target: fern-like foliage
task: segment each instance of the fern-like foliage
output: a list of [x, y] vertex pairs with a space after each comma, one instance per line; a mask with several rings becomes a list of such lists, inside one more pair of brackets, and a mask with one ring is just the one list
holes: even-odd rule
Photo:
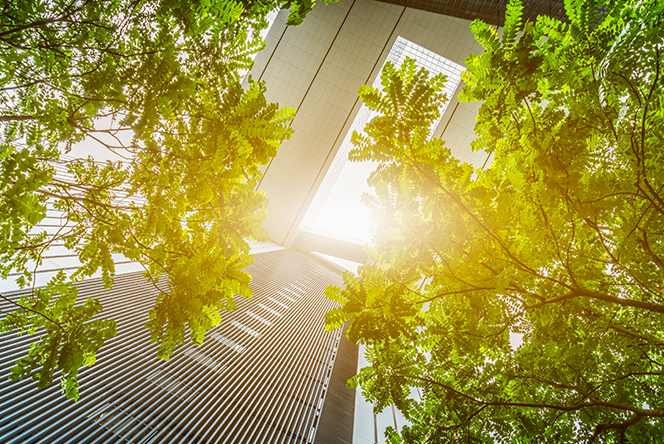
[[505, 22], [503, 27], [502, 46], [506, 49], [511, 48], [516, 40], [517, 36], [521, 29], [522, 25], [523, 6], [520, 0], [510, 0], [506, 6], [506, 11]]
[[368, 365], [349, 384], [361, 388], [378, 412], [392, 403], [400, 409], [410, 424], [386, 433], [389, 442], [497, 442], [578, 443], [664, 442], [659, 359], [664, 336], [661, 290], [664, 267], [664, 91], [664, 2], [653, 0], [567, 0], [569, 24], [545, 17], [523, 23], [517, 1], [509, 4], [503, 38], [499, 41], [494, 29], [476, 21], [471, 25], [485, 53], [468, 56], [462, 100], [483, 101], [476, 119], [474, 149], [492, 154], [490, 167], [476, 170], [454, 158], [442, 141], [426, 137], [439, 100], [431, 80], [408, 64], [400, 69], [387, 65], [382, 74], [383, 92], [364, 86], [359, 97], [379, 113], [354, 140], [353, 159], [371, 159], [380, 163], [368, 180], [373, 190], [363, 198], [371, 208], [375, 234], [371, 252], [372, 264], [344, 276], [345, 288], [327, 290], [342, 306], [328, 315], [329, 327], [338, 327], [350, 320], [349, 338], [366, 346]]
[[[34, 378], [40, 388], [50, 384], [59, 370], [63, 393], [69, 398], [78, 399], [77, 373], [80, 366], [91, 365], [102, 342], [115, 334], [115, 323], [93, 319], [103, 308], [96, 300], [78, 301], [74, 283], [99, 272], [107, 288], [113, 286], [114, 256], [119, 254], [142, 265], [159, 294], [147, 325], [161, 358], [168, 358], [186, 340], [201, 344], [207, 330], [220, 322], [223, 311], [235, 308], [234, 296], [250, 297], [249, 275], [242, 271], [252, 262], [247, 241], [267, 237], [261, 226], [267, 200], [255, 189], [261, 176], [260, 167], [273, 158], [281, 142], [293, 133], [287, 124], [294, 116], [294, 110], [266, 102], [264, 84], [251, 82], [246, 90], [241, 87], [239, 71], [252, 68], [252, 56], [264, 46], [257, 33], [267, 25], [264, 15], [283, 3], [197, 0], [151, 0], [139, 2], [121, 0], [110, 2], [87, 2], [81, 7], [65, 2], [36, 1], [3, 3], [0, 26], [11, 43], [0, 48], [0, 87], [16, 90], [16, 94], [0, 96], [4, 124], [0, 152], [0, 277], [19, 274], [18, 285], [28, 287], [32, 282], [34, 269], [50, 246], [62, 243], [82, 263], [70, 276], [58, 275], [47, 286], [20, 300], [7, 299], [16, 309], [0, 320], [0, 331], [17, 330], [31, 334], [43, 328], [29, 355], [19, 360], [10, 379]], [[89, 158], [65, 162], [60, 155], [82, 140], [98, 142], [124, 161], [98, 164]], [[33, 235], [46, 215], [47, 201], [70, 223], [55, 233], [44, 232]], [[64, 164], [70, 181], [53, 173], [56, 164]], [[98, 137], [101, 130], [109, 139]]]

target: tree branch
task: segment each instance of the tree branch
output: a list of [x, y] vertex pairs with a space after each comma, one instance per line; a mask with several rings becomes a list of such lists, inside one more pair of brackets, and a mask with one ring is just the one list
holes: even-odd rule
[[527, 309], [538, 308], [548, 304], [580, 296], [584, 296], [594, 299], [612, 303], [625, 307], [631, 307], [643, 309], [649, 311], [660, 313], [664, 313], [664, 306], [630, 299], [626, 299], [600, 293], [588, 290], [580, 289], [575, 289], [570, 292], [565, 294], [547, 299], [539, 303], [523, 307]]
[[30, 115], [0, 115], [0, 122], [15, 121], [19, 121], [36, 120], [40, 119], [39, 117]]
[[65, 329], [61, 324], [54, 320], [49, 317], [43, 313], [24, 306], [8, 298], [1, 294], [0, 293], [0, 297], [6, 301], [20, 308], [20, 309], [24, 309], [42, 317], [53, 324], [57, 326], [63, 333], [67, 333]]
[[635, 414], [630, 419], [621, 423], [615, 424], [601, 424], [597, 425], [593, 434], [590, 439], [590, 443], [593, 443], [602, 432], [613, 429], [622, 429], [623, 431], [627, 428], [641, 421], [644, 417], [643, 415]]
[[664, 340], [650, 338], [643, 334], [629, 330], [625, 328], [615, 324], [610, 324], [609, 327], [617, 331], [621, 332], [630, 336], [645, 340], [652, 343], [656, 345], [664, 345]]

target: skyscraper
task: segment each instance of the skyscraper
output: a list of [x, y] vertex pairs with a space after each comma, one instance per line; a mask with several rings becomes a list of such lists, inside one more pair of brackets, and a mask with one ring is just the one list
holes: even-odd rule
[[[11, 382], [4, 378], [0, 379], [0, 435], [3, 443], [183, 442], [190, 443], [236, 442], [313, 443], [339, 351], [341, 331], [326, 332], [323, 327], [325, 313], [334, 305], [324, 297], [324, 286], [341, 284], [338, 275], [292, 251], [280, 249], [259, 254], [248, 270], [252, 275], [253, 299], [237, 299], [238, 309], [223, 316], [223, 323], [209, 332], [203, 345], [185, 344], [170, 361], [158, 360], [145, 325], [149, 308], [153, 303], [158, 291], [137, 272], [118, 276], [113, 290], [108, 292], [94, 279], [79, 284], [81, 298], [98, 297], [105, 306], [103, 314], [118, 321], [118, 335], [106, 343], [93, 366], [80, 372], [81, 398], [76, 404], [63, 398], [56, 383], [41, 392], [31, 381]], [[31, 338], [5, 333], [1, 338], [0, 372], [6, 375], [13, 361], [27, 352]], [[345, 421], [352, 426], [352, 415]], [[7, 296], [18, 297], [20, 292]]]
[[[353, 124], [362, 104], [357, 94], [360, 85], [372, 85], [392, 49], [400, 38], [441, 56], [455, 64], [463, 66], [467, 55], [483, 51], [470, 30], [471, 21], [481, 12], [491, 12], [492, 24], [501, 24], [506, 2], [495, 0], [485, 2], [436, 0], [419, 3], [418, 8], [436, 9], [436, 13], [410, 7], [417, 2], [398, 1], [386, 3], [368, 0], [343, 0], [337, 3], [316, 5], [301, 26], [287, 27], [284, 13], [278, 15], [268, 34], [266, 47], [257, 57], [251, 75], [253, 79], [266, 81], [268, 100], [298, 109], [292, 124], [294, 136], [283, 143], [277, 155], [267, 167], [260, 186], [269, 199], [267, 220], [264, 225], [274, 242], [306, 251], [317, 241], [308, 235], [307, 245], [300, 245], [297, 239], [301, 223]], [[454, 155], [460, 160], [480, 166], [488, 159], [470, 150], [475, 118], [480, 105], [459, 102], [457, 96], [464, 83], [460, 83], [456, 91], [449, 96], [450, 102], [434, 132], [435, 136], [442, 136]], [[543, 13], [561, 14], [562, 1], [530, 1], [525, 15]]]

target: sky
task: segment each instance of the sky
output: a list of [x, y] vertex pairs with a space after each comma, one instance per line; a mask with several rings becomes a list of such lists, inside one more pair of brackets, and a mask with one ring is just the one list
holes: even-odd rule
[[369, 209], [361, 200], [362, 193], [369, 193], [370, 189], [367, 183], [367, 178], [379, 163], [367, 161], [365, 162], [346, 162], [341, 172], [316, 218], [312, 228], [330, 232], [359, 240], [367, 243], [371, 241], [371, 237], [369, 229]]

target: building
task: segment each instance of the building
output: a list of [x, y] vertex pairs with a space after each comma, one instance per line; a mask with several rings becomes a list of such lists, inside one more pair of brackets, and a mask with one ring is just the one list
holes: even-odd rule
[[[60, 393], [58, 383], [39, 391], [32, 381], [11, 382], [4, 377], [0, 381], [0, 439], [3, 443], [95, 443], [100, 442], [167, 443], [263, 442], [278, 443], [322, 443], [335, 441], [315, 440], [316, 429], [335, 426], [335, 436], [343, 437], [344, 424], [348, 441], [352, 428], [353, 392], [343, 386], [354, 370], [357, 354], [356, 347], [341, 338], [341, 331], [325, 332], [324, 314], [334, 305], [324, 297], [325, 285], [341, 283], [338, 275], [292, 251], [279, 248], [257, 253], [255, 262], [247, 269], [252, 275], [253, 299], [237, 299], [238, 309], [225, 315], [222, 324], [210, 331], [203, 345], [185, 344], [170, 361], [159, 360], [143, 324], [158, 292], [138, 272], [118, 276], [113, 291], [104, 291], [99, 278], [80, 283], [79, 292], [83, 298], [98, 297], [105, 307], [103, 314], [118, 321], [118, 335], [107, 342], [98, 355], [96, 364], [80, 372], [81, 397], [78, 402], [67, 401]], [[15, 360], [27, 353], [32, 338], [5, 332], [0, 338], [0, 372], [6, 375]], [[344, 366], [334, 364], [343, 360], [351, 373], [341, 374]], [[327, 394], [331, 387], [336, 390], [332, 396]], [[19, 293], [5, 295], [16, 298]], [[8, 302], [0, 309], [7, 310]]]
[[[257, 57], [251, 74], [254, 79], [267, 82], [267, 99], [298, 110], [292, 126], [295, 131], [292, 138], [283, 143], [277, 155], [267, 167], [260, 188], [264, 190], [269, 200], [267, 221], [264, 225], [274, 242], [306, 252], [316, 245], [333, 254], [338, 253], [334, 246], [309, 234], [304, 245], [297, 239], [300, 226], [337, 155], [361, 107], [357, 93], [360, 85], [371, 84], [378, 78], [382, 67], [399, 37], [440, 55], [453, 63], [463, 66], [467, 55], [483, 50], [475, 41], [469, 26], [480, 10], [494, 24], [501, 24], [506, 1], [428, 0], [423, 1], [394, 0], [387, 3], [368, 0], [343, 0], [337, 3], [316, 5], [302, 25], [295, 27], [287, 27], [284, 13], [278, 15], [268, 34], [266, 47]], [[452, 153], [461, 160], [480, 166], [487, 160], [470, 150], [475, 118], [479, 104], [458, 103], [456, 90], [450, 96], [450, 102], [434, 132], [434, 136], [443, 136]], [[526, 1], [526, 17], [546, 11], [561, 15], [562, 1]], [[361, 259], [363, 255], [348, 252], [347, 256]], [[437, 13], [414, 8], [433, 10]]]
[[[318, 192], [335, 180], [325, 178], [338, 158], [344, 159], [343, 142], [362, 106], [356, 94], [360, 85], [373, 83], [398, 40], [403, 39], [462, 66], [468, 53], [480, 51], [469, 28], [470, 20], [478, 16], [500, 26], [505, 1], [431, 0], [342, 0], [338, 3], [317, 5], [300, 27], [286, 27], [286, 13], [280, 12], [268, 34], [266, 49], [258, 55], [251, 77], [266, 81], [269, 100], [298, 109], [292, 127], [296, 131], [266, 168], [260, 187], [270, 200], [266, 224], [273, 247], [256, 250], [256, 262], [250, 267], [255, 297], [251, 300], [238, 300], [238, 311], [224, 315], [224, 322], [209, 333], [203, 346], [184, 345], [169, 362], [158, 361], [144, 325], [146, 312], [157, 294], [135, 271], [119, 275], [113, 292], [102, 292], [99, 279], [80, 283], [80, 295], [99, 297], [106, 307], [103, 315], [119, 320], [119, 335], [104, 346], [94, 367], [81, 371], [81, 400], [74, 404], [63, 399], [56, 385], [39, 392], [31, 382], [12, 383], [0, 377], [0, 441], [9, 443], [122, 442], [145, 443], [173, 442], [200, 443], [227, 442], [380, 443], [386, 426], [403, 425], [396, 411], [374, 414], [370, 405], [345, 387], [345, 380], [355, 372], [358, 352], [338, 332], [323, 331], [323, 315], [333, 304], [322, 296], [325, 285], [340, 284], [339, 276], [309, 257], [321, 253], [361, 263], [367, 260], [359, 242], [305, 228], [302, 223]], [[443, 136], [456, 157], [480, 166], [488, 160], [469, 150], [477, 106], [458, 102], [456, 96], [462, 84], [458, 84], [433, 134]], [[0, 335], [0, 374], [7, 374], [16, 359], [27, 351], [30, 338]], [[530, 1], [529, 14], [560, 14], [562, 1]], [[53, 260], [52, 271], [69, 265]], [[20, 293], [4, 293], [11, 298]]]

